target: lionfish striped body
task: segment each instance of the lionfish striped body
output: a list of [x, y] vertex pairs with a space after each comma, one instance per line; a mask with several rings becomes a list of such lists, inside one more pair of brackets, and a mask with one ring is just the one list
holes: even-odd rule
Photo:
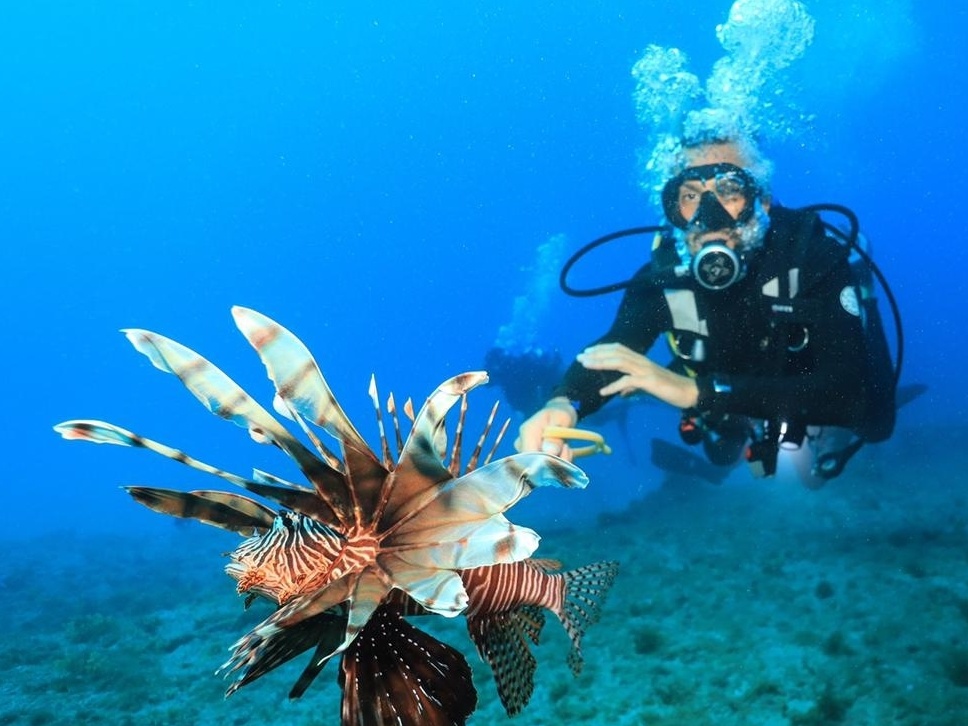
[[[219, 477], [282, 507], [282, 512], [243, 495], [207, 490], [184, 492], [148, 487], [126, 487], [135, 500], [159, 512], [194, 519], [248, 536], [232, 554], [226, 571], [238, 581], [239, 592], [271, 598], [278, 609], [236, 643], [224, 670], [237, 675], [229, 693], [312, 647], [316, 650], [290, 695], [299, 696], [332, 657], [351, 648], [355, 659], [379, 642], [381, 629], [397, 646], [391, 655], [377, 647], [372, 656], [389, 673], [410, 674], [400, 682], [373, 681], [373, 671], [348, 672], [348, 658], [343, 656], [344, 689], [344, 723], [461, 724], [477, 702], [466, 665], [457, 652], [425, 635], [410, 637], [405, 621], [381, 607], [391, 592], [403, 593], [425, 611], [453, 617], [465, 609], [469, 598], [460, 572], [521, 561], [533, 553], [539, 540], [534, 531], [512, 525], [502, 513], [537, 486], [585, 487], [588, 478], [577, 467], [547, 454], [517, 454], [462, 473], [444, 464], [444, 416], [467, 392], [487, 379], [484, 373], [466, 373], [442, 383], [417, 414], [396, 461], [389, 457], [384, 435], [382, 460], [368, 446], [336, 402], [309, 351], [293, 334], [255, 311], [237, 307], [232, 309], [236, 324], [260, 356], [276, 389], [275, 408], [298, 423], [317, 451], [310, 450], [218, 368], [177, 342], [144, 330], [124, 330], [130, 342], [158, 368], [175, 375], [206, 408], [248, 430], [253, 440], [278, 446], [296, 463], [311, 486], [299, 486], [257, 470], [249, 479], [203, 463], [185, 453], [113, 425], [93, 420], [69, 421], [54, 427], [64, 438], [145, 448]], [[339, 442], [340, 456], [329, 452], [306, 422], [319, 426]], [[362, 693], [374, 703], [352, 700]]]
[[546, 572], [545, 567], [556, 567], [558, 563], [544, 563], [534, 560], [528, 560], [519, 564], [494, 566], [461, 571], [461, 579], [468, 593], [469, 605], [464, 614], [470, 618], [493, 611], [507, 610], [526, 605], [536, 605], [559, 614], [563, 610], [565, 595], [564, 578]]

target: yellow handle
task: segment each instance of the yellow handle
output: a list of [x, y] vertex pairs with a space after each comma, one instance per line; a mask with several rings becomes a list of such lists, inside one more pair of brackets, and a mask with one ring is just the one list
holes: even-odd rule
[[600, 453], [608, 455], [612, 454], [612, 449], [606, 444], [602, 435], [593, 431], [569, 427], [549, 426], [544, 429], [543, 438], [550, 438], [566, 440], [571, 439], [591, 442], [591, 445], [572, 448], [572, 457], [577, 458]]

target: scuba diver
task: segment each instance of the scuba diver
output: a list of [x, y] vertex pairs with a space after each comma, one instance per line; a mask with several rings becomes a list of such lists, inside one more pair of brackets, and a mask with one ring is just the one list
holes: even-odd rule
[[[730, 467], [744, 456], [757, 476], [775, 474], [778, 449], [809, 445], [815, 455], [810, 472], [817, 487], [838, 474], [863, 443], [886, 441], [894, 430], [896, 378], [868, 275], [862, 280], [851, 266], [849, 245], [812, 209], [789, 209], [772, 201], [768, 164], [750, 138], [707, 136], [682, 140], [679, 159], [662, 191], [661, 200], [668, 227], [657, 239], [652, 259], [622, 286], [626, 290], [610, 329], [579, 353], [545, 403], [520, 428], [516, 448], [572, 456], [567, 441], [543, 434], [548, 427], [573, 427], [612, 398], [645, 392], [683, 411], [678, 432], [686, 444], [701, 445], [710, 463]], [[645, 355], [664, 332], [674, 356], [668, 367], [655, 363]]]
[[551, 396], [554, 383], [564, 373], [564, 365], [560, 355], [557, 351], [532, 347], [521, 350], [514, 350], [495, 345], [485, 354], [484, 367], [491, 380], [502, 389], [506, 402], [517, 412], [527, 415], [545, 402]]

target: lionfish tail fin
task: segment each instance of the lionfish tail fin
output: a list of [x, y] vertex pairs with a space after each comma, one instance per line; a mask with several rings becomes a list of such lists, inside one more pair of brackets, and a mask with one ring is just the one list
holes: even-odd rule
[[526, 641], [538, 644], [541, 630], [545, 622], [545, 615], [539, 606], [523, 606], [512, 610], [476, 614], [467, 618], [468, 632], [480, 656], [491, 668], [500, 700], [509, 716], [516, 715], [527, 705], [534, 691], [534, 676], [537, 664]]
[[476, 707], [477, 694], [472, 682], [471, 671], [464, 657], [457, 651], [410, 624], [397, 613], [383, 606], [373, 616], [343, 655], [339, 682], [343, 691], [341, 723], [345, 726], [382, 726], [391, 722], [403, 726], [463, 726]]
[[618, 563], [613, 561], [605, 561], [588, 565], [562, 574], [565, 582], [565, 592], [562, 610], [557, 614], [572, 643], [572, 647], [567, 659], [568, 665], [575, 676], [579, 675], [583, 667], [583, 659], [581, 651], [581, 642], [587, 628], [597, 622], [607, 593], [613, 583], [618, 571]]
[[588, 627], [597, 623], [607, 594], [618, 573], [618, 562], [596, 562], [561, 574], [565, 581], [565, 599], [561, 612], [557, 614], [571, 641], [571, 650], [568, 654], [568, 666], [577, 677], [585, 663], [581, 653], [581, 642]]

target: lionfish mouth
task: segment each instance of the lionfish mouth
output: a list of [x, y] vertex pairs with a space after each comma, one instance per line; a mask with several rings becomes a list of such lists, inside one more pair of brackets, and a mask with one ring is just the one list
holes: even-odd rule
[[[462, 406], [453, 445], [448, 457], [443, 417], [471, 390], [488, 379], [484, 372], [463, 373], [440, 384], [413, 418], [411, 432], [403, 443], [392, 397], [388, 405], [396, 432], [398, 456], [393, 458], [383, 426], [375, 385], [371, 379], [370, 395], [377, 409], [382, 452], [374, 453], [340, 407], [307, 347], [289, 331], [253, 309], [232, 308], [235, 323], [260, 357], [275, 388], [274, 409], [297, 423], [313, 448], [309, 448], [216, 366], [185, 346], [155, 333], [137, 329], [123, 330], [131, 344], [161, 370], [175, 375], [209, 411], [246, 429], [255, 442], [277, 446], [296, 463], [309, 485], [298, 485], [258, 470], [248, 478], [208, 465], [180, 451], [101, 420], [71, 420], [54, 427], [64, 438], [145, 448], [222, 479], [273, 503], [273, 507], [242, 494], [208, 490], [185, 492], [149, 487], [126, 487], [137, 501], [156, 511], [232, 530], [246, 537], [232, 553], [226, 571], [237, 580], [240, 593], [272, 599], [279, 608], [236, 643], [224, 670], [237, 675], [228, 693], [313, 646], [317, 648], [299, 683], [312, 679], [329, 659], [349, 646], [392, 589], [401, 590], [428, 611], [452, 617], [466, 608], [468, 600], [458, 570], [521, 561], [535, 552], [539, 537], [532, 530], [511, 524], [503, 513], [537, 486], [585, 487], [588, 478], [576, 466], [545, 453], [522, 453], [476, 466], [495, 411], [464, 470], [460, 463], [460, 444], [466, 401]], [[338, 455], [322, 444], [313, 425], [338, 441]], [[331, 627], [316, 627], [336, 614], [340, 632], [334, 637]]]

